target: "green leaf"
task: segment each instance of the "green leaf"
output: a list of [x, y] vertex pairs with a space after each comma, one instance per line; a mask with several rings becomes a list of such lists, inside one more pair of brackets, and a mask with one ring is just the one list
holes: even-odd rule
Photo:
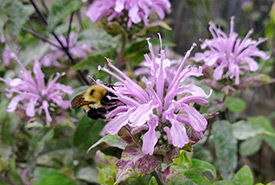
[[237, 139], [241, 140], [245, 140], [249, 138], [262, 135], [263, 136], [268, 136], [275, 137], [275, 133], [274, 130], [271, 125], [269, 120], [266, 118], [262, 116], [257, 116], [259, 117], [249, 117], [247, 121], [243, 121], [243, 120], [233, 124], [233, 129], [234, 137]]
[[82, 5], [83, 4], [81, 0], [56, 0], [52, 6], [50, 12], [50, 14], [48, 18], [48, 31], [51, 32], [55, 29], [56, 26], [60, 23], [68, 16], [72, 13], [79, 9]]
[[14, 140], [15, 139], [12, 131], [10, 130], [12, 129], [10, 121], [6, 120], [1, 124], [1, 142], [4, 142], [2, 143], [8, 145], [12, 145], [12, 144]]
[[240, 185], [232, 181], [222, 180], [220, 181], [216, 181], [218, 182], [213, 183], [213, 185]]
[[[150, 179], [153, 177], [149, 174], [148, 175], [144, 175], [146, 176], [132, 178], [125, 182], [127, 182], [127, 185], [148, 185], [150, 183]], [[158, 185], [157, 183], [156, 185]]]
[[118, 159], [112, 156], [108, 156], [97, 150], [95, 160], [97, 164], [98, 168], [98, 182], [99, 184], [108, 185], [112, 185], [115, 183], [116, 175], [116, 164], [118, 160]]
[[196, 170], [192, 169], [188, 170], [185, 170], [183, 174], [183, 176], [191, 180], [193, 181], [191, 182], [194, 182], [199, 185], [201, 184], [206, 185], [211, 184], [208, 179], [201, 174], [201, 173]]
[[215, 179], [216, 177], [216, 172], [215, 167], [211, 164], [205, 161], [200, 160], [196, 159], [192, 159], [192, 168], [194, 168], [199, 171], [210, 180], [210, 181]]
[[1, 180], [0, 181], [0, 185], [9, 185], [9, 184]]
[[155, 156], [151, 155], [145, 155], [141, 150], [140, 146], [134, 143], [135, 144], [129, 144], [124, 150], [121, 156], [121, 159], [117, 162], [116, 167], [116, 184], [117, 184], [131, 177], [137, 177], [142, 176], [151, 172], [161, 163], [160, 159]]
[[89, 151], [99, 145], [103, 143], [105, 143], [112, 147], [116, 147], [119, 148], [123, 150], [127, 145], [127, 143], [117, 135], [107, 135], [105, 136], [99, 140], [88, 149], [88, 151]]
[[81, 180], [91, 183], [98, 183], [98, 172], [96, 168], [88, 167], [84, 167], [80, 169], [77, 172], [77, 173], [76, 177], [80, 180]]
[[214, 142], [215, 152], [217, 159], [219, 170], [223, 179], [230, 179], [234, 173], [234, 171], [237, 165], [237, 142], [233, 135], [232, 126], [228, 121], [218, 121], [213, 124], [213, 133], [214, 139], [213, 137]]
[[74, 182], [66, 177], [67, 176], [56, 175], [53, 175], [46, 177], [39, 180], [32, 185], [62, 185], [60, 184], [65, 185], [76, 185], [75, 182]]
[[30, 143], [31, 148], [30, 149], [30, 153], [31, 155], [34, 150], [37, 155], [43, 151], [46, 144], [48, 142], [53, 139], [54, 134], [54, 130], [50, 130], [50, 128], [46, 127], [42, 127], [44, 128], [40, 128], [35, 135], [31, 138]]
[[192, 156], [192, 152], [188, 152], [184, 150], [181, 150], [180, 152], [180, 156], [177, 158], [173, 159], [173, 163], [179, 165], [177, 166], [182, 167], [186, 169], [191, 167], [192, 165], [192, 159], [191, 161]]
[[93, 120], [87, 117], [88, 116], [83, 116], [81, 120], [79, 122], [75, 133], [73, 137], [73, 145], [80, 148], [85, 149], [86, 149], [90, 146], [100, 138], [100, 133], [102, 129], [104, 126], [104, 122], [101, 120]]
[[274, 129], [271, 124], [268, 118], [264, 116], [258, 116], [254, 117], [248, 117], [248, 118], [247, 122], [253, 125], [259, 126], [263, 128], [267, 131], [272, 132], [274, 133]]
[[170, 165], [164, 172], [163, 174], [164, 180], [167, 183], [165, 184], [174, 185], [180, 184], [189, 185], [202, 185], [200, 184], [206, 185], [211, 184], [207, 178], [201, 173], [198, 170], [194, 169], [185, 169], [180, 167], [176, 165]]
[[34, 177], [38, 179], [42, 179], [47, 177], [50, 176], [64, 176], [66, 175], [61, 172], [55, 169], [51, 168], [41, 167], [37, 167], [36, 169], [35, 167], [34, 173]]
[[[2, 0], [0, 4], [0, 15], [1, 19], [0, 21], [2, 26], [4, 26], [4, 34], [6, 37], [8, 43], [12, 36], [16, 36], [20, 33], [22, 26], [28, 19], [29, 15], [31, 15], [34, 11], [33, 7], [32, 6], [24, 5], [18, 0]], [[2, 27], [0, 27], [0, 32], [2, 32]], [[10, 35], [11, 37], [7, 37]]]
[[13, 169], [9, 171], [7, 176], [9, 180], [10, 179], [14, 184], [19, 185], [24, 185], [24, 183], [22, 181], [21, 176], [17, 173], [15, 169]]
[[236, 181], [234, 182], [239, 182], [240, 184], [247, 185], [253, 185], [253, 177], [251, 169], [247, 166], [246, 165], [242, 167], [234, 176], [232, 180]]
[[274, 152], [275, 150], [275, 137], [269, 136], [264, 136], [263, 138], [266, 143], [271, 147]]
[[156, 178], [153, 176], [150, 180], [149, 185], [158, 185]]
[[91, 68], [97, 68], [98, 65], [101, 65], [105, 63], [106, 61], [105, 57], [107, 56], [100, 55], [96, 55], [94, 56], [90, 56], [85, 60], [71, 67], [71, 69], [76, 70], [83, 70]]
[[256, 137], [247, 139], [247, 140], [241, 143], [240, 148], [240, 154], [243, 156], [247, 156], [252, 155], [257, 152], [260, 148], [262, 144], [262, 138], [258, 136]]
[[243, 111], [246, 107], [246, 103], [241, 99], [240, 98], [236, 98], [228, 96], [227, 98], [226, 96], [225, 105], [230, 111], [235, 112], [239, 112]]

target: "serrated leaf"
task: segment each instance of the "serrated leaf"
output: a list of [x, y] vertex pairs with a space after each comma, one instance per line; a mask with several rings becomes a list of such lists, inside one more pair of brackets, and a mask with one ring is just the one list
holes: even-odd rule
[[253, 185], [253, 177], [251, 169], [247, 166], [245, 166], [241, 168], [234, 176], [232, 180], [236, 182], [239, 182], [240, 184], [249, 185]]
[[116, 167], [116, 184], [117, 184], [131, 177], [133, 177], [142, 176], [151, 172], [161, 163], [160, 159], [154, 156], [148, 155], [146, 155], [142, 152], [140, 147], [136, 144], [129, 144], [124, 150], [121, 156], [121, 159], [117, 162]]
[[241, 143], [240, 148], [240, 154], [243, 156], [247, 156], [252, 155], [257, 152], [260, 148], [262, 143], [262, 138], [258, 136], [256, 137], [247, 139], [247, 140]]
[[215, 152], [217, 159], [218, 167], [220, 172], [223, 179], [230, 179], [232, 176], [236, 167], [237, 167], [237, 142], [233, 135], [232, 126], [228, 121], [218, 121], [213, 124], [213, 133], [214, 139], [213, 137], [214, 142]]
[[56, 26], [60, 23], [68, 16], [72, 13], [79, 9], [82, 5], [83, 4], [81, 0], [56, 0], [52, 6], [50, 12], [50, 14], [48, 18], [48, 31], [51, 32], [55, 29]]
[[100, 138], [100, 133], [102, 129], [104, 126], [104, 122], [101, 120], [93, 120], [87, 117], [88, 116], [83, 116], [82, 118], [77, 125], [77, 128], [73, 137], [73, 145], [80, 148], [84, 149], [88, 149], [89, 146], [95, 142]]
[[117, 135], [107, 135], [105, 136], [99, 140], [88, 149], [88, 152], [92, 149], [99, 145], [103, 143], [105, 143], [112, 147], [116, 147], [119, 148], [123, 150], [127, 145], [127, 143]]
[[196, 159], [192, 159], [192, 168], [194, 168], [199, 171], [205, 176], [210, 180], [208, 181], [210, 181], [216, 178], [216, 172], [215, 167], [211, 164], [205, 161], [200, 160]]
[[235, 112], [239, 112], [243, 111], [246, 107], [246, 103], [241, 99], [240, 98], [236, 98], [228, 96], [227, 98], [226, 96], [225, 105], [230, 111]]

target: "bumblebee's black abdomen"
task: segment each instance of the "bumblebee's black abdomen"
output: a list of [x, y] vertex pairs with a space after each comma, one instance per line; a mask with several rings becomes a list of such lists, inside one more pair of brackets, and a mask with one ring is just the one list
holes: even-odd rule
[[107, 111], [106, 110], [105, 108], [100, 108], [96, 109], [92, 108], [88, 111], [87, 116], [90, 117], [92, 119], [97, 119], [102, 118], [100, 119], [105, 119], [105, 115]]

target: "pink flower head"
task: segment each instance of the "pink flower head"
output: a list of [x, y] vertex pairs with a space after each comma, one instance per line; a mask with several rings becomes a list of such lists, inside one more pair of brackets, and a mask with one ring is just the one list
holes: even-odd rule
[[[59, 35], [58, 37], [64, 47], [68, 48], [68, 51], [73, 57], [80, 58], [84, 59], [88, 57], [88, 54], [92, 51], [91, 46], [92, 45], [86, 44], [77, 44], [77, 35], [75, 32], [71, 32], [67, 41], [66, 37], [63, 35]], [[51, 52], [48, 53], [42, 57], [40, 61], [43, 66], [55, 66], [59, 67], [60, 65], [58, 59], [63, 58], [61, 57], [66, 58], [67, 56], [62, 49], [62, 47], [58, 41], [54, 39], [53, 43], [59, 47], [51, 46]]]
[[31, 185], [37, 181], [37, 179], [33, 179], [29, 181], [27, 179], [27, 175], [28, 171], [29, 170], [25, 169], [22, 174], [21, 176], [22, 182], [23, 180], [24, 185]]
[[104, 85], [99, 82], [96, 83], [114, 94], [123, 104], [112, 111], [106, 116], [109, 121], [102, 131], [101, 135], [110, 134], [115, 134], [124, 126], [131, 128], [133, 133], [143, 130], [148, 130], [143, 136], [143, 142], [142, 151], [146, 154], [153, 155], [155, 146], [160, 136], [158, 133], [162, 135], [167, 135], [168, 143], [180, 148], [191, 141], [188, 135], [191, 132], [201, 138], [204, 131], [207, 125], [207, 121], [192, 105], [192, 103], [200, 103], [207, 106], [208, 102], [205, 99], [209, 97], [201, 88], [193, 84], [188, 84], [184, 83], [191, 76], [202, 76], [202, 69], [194, 67], [188, 66], [184, 69], [184, 64], [191, 52], [194, 46], [188, 51], [183, 59], [169, 84], [165, 85], [168, 70], [171, 64], [170, 60], [166, 58], [164, 51], [162, 48], [159, 55], [155, 55], [152, 46], [148, 38], [148, 43], [151, 55], [145, 55], [145, 60], [149, 67], [150, 73], [149, 79], [145, 77], [142, 79], [146, 86], [145, 90], [142, 88], [117, 68], [108, 60], [108, 66], [113, 69], [115, 73], [104, 67], [98, 69], [104, 71], [115, 77], [119, 81], [113, 85], [115, 90]]
[[3, 44], [5, 45], [4, 48], [2, 55], [2, 59], [5, 66], [9, 66], [11, 60], [14, 60], [16, 56], [17, 53], [18, 56], [19, 52], [19, 48], [18, 47], [14, 45], [15, 51], [16, 49], [16, 54], [15, 53], [11, 51], [10, 47], [6, 44], [5, 43], [6, 41], [4, 36], [2, 35], [1, 34], [1, 39], [0, 39]]
[[[96, 0], [90, 7], [86, 14], [91, 20], [93, 22], [98, 22], [103, 16], [108, 15], [108, 21], [110, 21], [115, 18], [122, 16], [126, 11], [128, 14], [129, 19], [128, 17], [127, 23], [128, 27], [131, 27], [132, 23], [137, 24], [143, 21], [146, 26], [148, 26], [148, 18], [152, 11], [153, 10], [157, 13], [160, 18], [160, 19], [164, 19], [165, 15], [164, 9], [167, 13], [170, 13], [170, 9], [171, 5], [169, 1], [170, 0]], [[85, 2], [85, 0], [82, 1]]]
[[15, 59], [21, 67], [22, 71], [19, 73], [18, 78], [6, 80], [1, 78], [0, 79], [2, 81], [9, 85], [11, 87], [6, 91], [9, 92], [5, 95], [9, 98], [12, 98], [8, 106], [7, 111], [10, 112], [14, 112], [18, 106], [18, 103], [21, 102], [25, 111], [26, 115], [30, 117], [35, 117], [35, 113], [41, 115], [43, 111], [45, 116], [47, 124], [48, 123], [52, 122], [52, 117], [49, 110], [51, 105], [54, 104], [63, 109], [68, 109], [70, 106], [70, 101], [66, 101], [62, 98], [64, 94], [72, 94], [73, 92], [72, 87], [64, 85], [56, 82], [60, 77], [64, 75], [58, 73], [53, 79], [49, 81], [47, 86], [45, 86], [44, 81], [45, 76], [41, 69], [40, 63], [36, 60], [33, 67], [33, 71], [35, 78], [29, 73], [17, 57]]
[[258, 70], [258, 64], [253, 57], [259, 57], [265, 60], [269, 59], [269, 56], [265, 55], [267, 54], [256, 47], [267, 39], [260, 39], [257, 41], [248, 37], [254, 32], [250, 30], [242, 41], [239, 37], [238, 39], [238, 34], [234, 32], [234, 17], [231, 18], [230, 32], [228, 36], [220, 29], [215, 26], [211, 21], [210, 23], [209, 30], [213, 38], [210, 40], [205, 40], [201, 46], [202, 50], [207, 48], [209, 49], [201, 53], [196, 53], [194, 59], [196, 62], [203, 61], [204, 63], [204, 68], [213, 68], [214, 70], [213, 77], [215, 81], [219, 80], [223, 78], [235, 78], [235, 85], [238, 85], [240, 82], [240, 75], [242, 75], [244, 71], [251, 71], [253, 72]]

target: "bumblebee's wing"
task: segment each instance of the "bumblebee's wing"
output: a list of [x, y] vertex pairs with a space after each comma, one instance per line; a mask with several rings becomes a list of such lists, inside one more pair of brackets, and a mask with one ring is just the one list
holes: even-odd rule
[[81, 107], [81, 106], [89, 104], [89, 102], [85, 101], [84, 98], [84, 93], [83, 93], [81, 94], [80, 94], [75, 97], [74, 98], [71, 102], [71, 104], [72, 108], [76, 109]]

